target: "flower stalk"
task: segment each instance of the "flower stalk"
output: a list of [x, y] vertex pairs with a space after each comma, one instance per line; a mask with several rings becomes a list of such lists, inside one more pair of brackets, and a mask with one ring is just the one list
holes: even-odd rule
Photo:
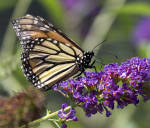
[[[57, 111], [49, 114], [47, 113], [46, 115], [39, 119], [35, 120], [31, 122], [26, 125], [21, 126], [20, 128], [26, 128], [26, 126], [30, 126], [28, 127], [34, 126], [40, 123], [41, 122], [46, 121], [44, 120], [48, 120], [56, 116], [57, 116], [57, 115], [60, 110]], [[69, 111], [67, 110], [71, 109], [71, 106], [69, 106], [65, 108], [64, 111]]]

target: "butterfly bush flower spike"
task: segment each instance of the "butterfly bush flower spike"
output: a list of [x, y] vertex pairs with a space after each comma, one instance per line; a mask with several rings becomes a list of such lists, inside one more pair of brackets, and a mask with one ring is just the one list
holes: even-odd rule
[[77, 121], [77, 117], [75, 116], [75, 112], [76, 113], [74, 108], [71, 108], [69, 112], [67, 114], [65, 110], [64, 110], [67, 106], [67, 104], [62, 104], [62, 108], [58, 113], [58, 115], [62, 122], [62, 128], [66, 128], [68, 126], [64, 123], [70, 121]]
[[[73, 103], [77, 106], [81, 107], [85, 112], [86, 116], [90, 117], [92, 115], [98, 113], [105, 113], [108, 118], [112, 113], [111, 112], [114, 108], [114, 104], [116, 103], [117, 104], [117, 108], [121, 108], [122, 109], [126, 106], [130, 104], [134, 104], [135, 105], [139, 103], [139, 96], [142, 96], [145, 100], [149, 99], [150, 95], [150, 59], [145, 58], [141, 59], [137, 57], [135, 57], [123, 62], [120, 66], [117, 64], [111, 64], [107, 65], [104, 67], [104, 71], [98, 72], [86, 72], [84, 77], [80, 77], [75, 80], [75, 79], [64, 81], [58, 85], [54, 85], [55, 91], [59, 92], [65, 96], [69, 97]], [[67, 119], [65, 115], [64, 119]], [[62, 115], [64, 114], [62, 110]]]

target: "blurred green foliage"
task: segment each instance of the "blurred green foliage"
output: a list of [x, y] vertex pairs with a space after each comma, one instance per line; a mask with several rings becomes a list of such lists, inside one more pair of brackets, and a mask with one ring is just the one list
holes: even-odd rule
[[2, 0], [4, 1], [1, 1], [0, 7], [0, 11], [4, 11], [10, 8], [11, 8], [16, 4], [17, 0], [10, 0], [12, 1], [6, 0]]
[[53, 22], [56, 22], [58, 24], [59, 23], [63, 23], [64, 21], [64, 13], [63, 8], [59, 0], [54, 0], [56, 1], [52, 0], [43, 0], [45, 1], [41, 0], [37, 0], [39, 1], [39, 4], [41, 4], [47, 13], [48, 14], [52, 16], [53, 17], [55, 17], [51, 19], [55, 21]]
[[[21, 69], [21, 62], [20, 60], [21, 48], [14, 32], [11, 25], [10, 20], [29, 13], [34, 15], [38, 15], [46, 19], [54, 24], [60, 28], [68, 35], [73, 39], [81, 43], [78, 44], [85, 50], [90, 50], [97, 44], [101, 42], [105, 39], [107, 40], [95, 50], [96, 56], [101, 62], [105, 64], [110, 63], [120, 63], [125, 60], [134, 56], [150, 57], [150, 42], [138, 44], [133, 38], [134, 29], [140, 20], [142, 18], [150, 15], [150, 0], [144, 0], [139, 2], [139, 0], [94, 0], [92, 2], [89, 0], [85, 1], [79, 0], [78, 1], [72, 0], [73, 5], [66, 0], [1, 0], [0, 7], [0, 44], [1, 48], [0, 55], [0, 91], [1, 95], [12, 95], [16, 92], [21, 90], [24, 86], [32, 86], [25, 78]], [[141, 102], [140, 104], [135, 107], [132, 105], [122, 110], [116, 109], [113, 113], [111, 117], [107, 118], [103, 115], [96, 115], [89, 118], [85, 117], [84, 113], [78, 108], [79, 115], [78, 113], [79, 123], [68, 123], [69, 128], [92, 128], [90, 127], [97, 128], [104, 127], [111, 128], [117, 127], [120, 128], [149, 128], [150, 116], [150, 102], [145, 103]], [[65, 102], [69, 103], [69, 101], [53, 91], [49, 91], [45, 93], [47, 100], [47, 108], [53, 111], [59, 109], [61, 104]], [[41, 123], [42, 124], [37, 128], [48, 128], [53, 126], [49, 124], [49, 121]], [[100, 71], [101, 68], [101, 64], [97, 63], [96, 66]], [[114, 58], [118, 55], [118, 59]]]
[[145, 15], [143, 16], [148, 15], [150, 15], [150, 8], [149, 10], [150, 6], [150, 5], [143, 2], [144, 3], [131, 3], [127, 4], [122, 8], [119, 10], [119, 13], [125, 14], [130, 15], [128, 14], [137, 15]]

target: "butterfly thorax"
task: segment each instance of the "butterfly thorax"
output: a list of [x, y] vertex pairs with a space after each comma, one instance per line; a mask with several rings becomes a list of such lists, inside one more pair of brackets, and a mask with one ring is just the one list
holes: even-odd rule
[[79, 67], [80, 72], [81, 71], [84, 71], [85, 68], [89, 68], [91, 65], [90, 64], [91, 60], [94, 55], [94, 53], [92, 50], [91, 52], [89, 51], [85, 52], [84, 52], [82, 57], [77, 57], [77, 63]]

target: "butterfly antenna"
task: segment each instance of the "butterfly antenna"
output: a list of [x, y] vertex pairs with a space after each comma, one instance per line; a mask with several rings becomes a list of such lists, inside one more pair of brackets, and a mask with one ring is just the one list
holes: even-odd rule
[[95, 46], [92, 51], [93, 51], [99, 46], [103, 44], [106, 40], [107, 39], [104, 40]]
[[120, 58], [118, 56], [110, 52], [105, 52], [105, 53], [114, 57], [116, 57], [114, 58], [118, 60]]

